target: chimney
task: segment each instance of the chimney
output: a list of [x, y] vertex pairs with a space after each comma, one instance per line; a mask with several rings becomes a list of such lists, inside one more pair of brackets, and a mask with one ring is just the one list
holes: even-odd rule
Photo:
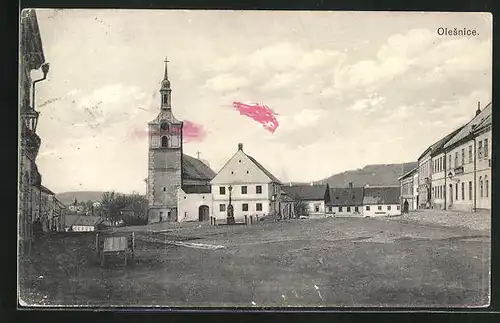
[[481, 112], [480, 107], [480, 101], [478, 101], [478, 107], [476, 111], [476, 114], [474, 115], [478, 116]]
[[351, 190], [353, 187], [353, 183], [351, 182], [350, 181], [348, 185]]
[[239, 143], [238, 146], [238, 150], [243, 151], [243, 143]]
[[292, 182], [291, 183], [290, 181], [289, 186], [292, 187]]

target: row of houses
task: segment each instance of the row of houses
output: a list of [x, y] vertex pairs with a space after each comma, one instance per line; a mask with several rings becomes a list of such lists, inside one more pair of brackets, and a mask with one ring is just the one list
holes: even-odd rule
[[234, 154], [216, 174], [207, 163], [183, 153], [183, 122], [175, 118], [171, 104], [171, 85], [168, 75], [167, 60], [165, 60], [164, 76], [159, 90], [161, 99], [159, 112], [155, 119], [149, 122], [148, 176], [145, 180], [147, 187], [148, 211], [148, 222], [152, 223], [166, 221], [211, 221], [211, 223], [226, 222], [228, 215], [234, 215], [235, 222], [250, 222], [266, 216], [277, 216], [281, 218], [290, 218], [300, 216], [297, 211], [303, 212], [313, 219], [330, 216], [359, 215], [368, 216], [395, 215], [400, 213], [399, 186], [383, 188], [369, 187], [355, 188], [351, 186], [344, 188], [331, 188], [327, 185], [285, 185], [252, 156], [244, 152], [242, 143], [238, 143], [238, 149]]
[[479, 104], [474, 116], [466, 124], [461, 126], [429, 146], [418, 158], [418, 166], [400, 177], [401, 197], [401, 202], [408, 201], [411, 210], [422, 208], [431, 208], [444, 210], [467, 211], [475, 211], [479, 209], [491, 209], [491, 145], [492, 104], [490, 103], [481, 110]]
[[[400, 190], [399, 186], [385, 187], [353, 187], [351, 183], [347, 188], [330, 188], [328, 184], [323, 185], [309, 184], [298, 185], [284, 184], [252, 157], [243, 152], [243, 144], [239, 143], [237, 152], [206, 185], [186, 185], [179, 188], [178, 195], [178, 222], [191, 221], [207, 221], [211, 219], [216, 223], [223, 223], [227, 220], [229, 204], [233, 209], [234, 217], [236, 222], [249, 222], [251, 217], [256, 220], [271, 215], [275, 215], [281, 218], [292, 218], [303, 216], [310, 218], [322, 218], [334, 216], [389, 216], [401, 214], [400, 199]], [[302, 209], [302, 214], [297, 214], [297, 206], [299, 202], [304, 205]]]
[[[41, 222], [44, 231], [61, 230], [64, 225], [65, 207], [56, 197], [54, 193], [42, 185], [42, 177], [37, 167], [36, 160], [41, 143], [41, 139], [36, 132], [39, 114], [35, 107], [35, 85], [39, 82], [45, 80], [49, 69], [46, 63], [35, 10], [31, 9], [25, 9], [21, 13], [20, 60], [19, 108], [20, 114], [19, 162], [18, 167], [19, 172], [18, 183], [19, 187], [18, 200], [18, 222], [19, 250], [20, 254], [30, 253], [33, 242], [33, 224], [37, 221]], [[43, 77], [33, 81], [30, 72], [41, 70]]]

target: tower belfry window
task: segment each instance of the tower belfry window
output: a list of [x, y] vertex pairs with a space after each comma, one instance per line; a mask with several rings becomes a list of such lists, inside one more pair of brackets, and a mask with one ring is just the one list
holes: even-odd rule
[[162, 122], [164, 123], [161, 123], [160, 127], [161, 131], [167, 131], [168, 133], [169, 126], [167, 122]]
[[168, 147], [168, 138], [167, 136], [163, 136], [161, 139], [161, 146], [164, 147]]

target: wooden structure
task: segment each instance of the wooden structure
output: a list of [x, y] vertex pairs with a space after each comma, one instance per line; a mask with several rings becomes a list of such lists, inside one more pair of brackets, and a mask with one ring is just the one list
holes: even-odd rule
[[100, 259], [100, 265], [104, 266], [106, 256], [115, 255], [124, 255], [124, 266], [126, 266], [129, 257], [131, 257], [133, 261], [135, 254], [135, 236], [134, 232], [133, 232], [126, 235], [97, 233], [95, 243], [96, 253], [97, 259]]

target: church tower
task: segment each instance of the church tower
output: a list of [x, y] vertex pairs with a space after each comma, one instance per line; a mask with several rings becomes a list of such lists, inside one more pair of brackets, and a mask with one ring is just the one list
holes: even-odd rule
[[152, 121], [148, 123], [149, 133], [148, 167], [147, 194], [149, 208], [148, 213], [149, 222], [177, 221], [177, 200], [178, 190], [182, 184], [182, 143], [183, 123], [175, 118], [172, 112], [171, 103], [171, 91], [170, 82], [168, 78], [168, 60], [165, 60], [165, 71], [164, 78], [161, 84], [160, 92], [161, 96], [161, 104], [158, 116]]

